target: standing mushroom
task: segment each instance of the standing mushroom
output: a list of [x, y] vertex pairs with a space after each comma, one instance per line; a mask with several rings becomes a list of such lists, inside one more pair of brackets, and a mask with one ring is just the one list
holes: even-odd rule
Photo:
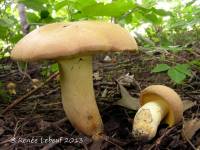
[[92, 55], [99, 52], [116, 51], [137, 51], [137, 45], [134, 38], [124, 29], [118, 25], [110, 23], [93, 21], [78, 21], [80, 22], [64, 23], [55, 23], [46, 25], [35, 30], [28, 34], [16, 44], [11, 53], [11, 57], [18, 60], [33, 61], [44, 59], [54, 59], [58, 62], [60, 71], [62, 100], [63, 106], [67, 116], [73, 126], [79, 131], [96, 139], [98, 139], [100, 134], [103, 132], [103, 125], [96, 102], [93, 88], [92, 69]]
[[140, 99], [141, 108], [138, 111], [135, 116], [133, 124], [133, 134], [136, 138], [144, 140], [150, 140], [156, 135], [157, 129], [161, 121], [168, 124], [170, 126], [172, 126], [181, 120], [183, 115], [183, 104], [181, 99], [177, 93], [172, 89], [168, 87], [161, 85], [153, 85], [148, 87], [141, 92]]

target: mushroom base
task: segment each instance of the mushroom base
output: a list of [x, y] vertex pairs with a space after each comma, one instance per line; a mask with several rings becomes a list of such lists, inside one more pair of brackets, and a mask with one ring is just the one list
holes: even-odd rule
[[59, 62], [60, 74], [61, 85], [62, 101], [65, 112], [69, 120], [74, 127], [79, 131], [89, 136], [93, 136], [95, 140], [103, 131], [103, 125], [101, 117], [96, 103], [95, 96], [93, 88], [92, 65], [92, 57], [90, 56], [84, 56], [82, 57], [78, 57], [71, 59], [64, 60], [64, 59], [57, 61]]
[[142, 140], [146, 140], [146, 141], [150, 140], [156, 135], [157, 129], [160, 123], [166, 115], [168, 113], [167, 111], [167, 107], [165, 103], [161, 101], [150, 101], [142, 106], [138, 111], [135, 116], [133, 125], [133, 129], [132, 133], [135, 138]]

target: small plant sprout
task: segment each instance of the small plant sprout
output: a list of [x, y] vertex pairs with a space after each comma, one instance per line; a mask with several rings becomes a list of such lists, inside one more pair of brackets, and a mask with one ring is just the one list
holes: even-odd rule
[[183, 115], [183, 104], [181, 99], [177, 93], [172, 89], [168, 87], [161, 85], [153, 85], [148, 87], [141, 92], [140, 101], [141, 107], [136, 114], [134, 119], [133, 126], [133, 130], [132, 132], [134, 137], [144, 141], [146, 140], [150, 140], [156, 135], [157, 129], [160, 123], [162, 122], [167, 124], [170, 126], [172, 126], [181, 120]]
[[96, 140], [100, 139], [103, 132], [103, 125], [101, 117], [95, 100], [95, 96], [93, 88], [92, 67], [92, 55], [99, 52], [118, 51], [130, 51], [135, 52], [137, 49], [137, 45], [135, 39], [124, 29], [118, 25], [106, 22], [90, 21], [78, 21], [80, 22], [64, 23], [55, 23], [46, 25], [35, 30], [28, 34], [16, 44], [11, 54], [12, 58], [20, 60], [31, 60], [54, 59], [59, 63], [60, 76], [61, 90], [63, 107], [68, 118], [71, 123], [78, 131], [90, 136]]

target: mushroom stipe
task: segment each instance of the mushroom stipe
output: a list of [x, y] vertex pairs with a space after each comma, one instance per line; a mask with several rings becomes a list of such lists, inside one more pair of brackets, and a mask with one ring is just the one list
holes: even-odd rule
[[90, 135], [97, 136], [103, 132], [103, 125], [98, 109], [95, 99], [94, 91], [93, 89], [92, 66], [92, 56], [81, 56], [83, 57], [79, 57], [65, 60], [60, 60], [58, 61], [60, 70], [61, 88], [61, 93], [63, 98], [62, 100], [63, 106], [69, 120], [71, 120], [72, 125], [78, 130], [83, 133]]

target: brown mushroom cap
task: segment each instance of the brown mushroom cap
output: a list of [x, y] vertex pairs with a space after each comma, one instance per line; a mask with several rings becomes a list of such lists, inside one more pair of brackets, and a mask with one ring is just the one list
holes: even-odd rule
[[167, 106], [168, 106], [168, 110], [169, 110], [167, 115], [166, 116], [163, 121], [169, 125], [170, 126], [171, 126], [178, 122], [182, 119], [183, 113], [183, 104], [181, 99], [177, 93], [172, 89], [166, 86], [160, 85], [153, 85], [146, 88], [141, 92], [140, 99], [140, 104], [143, 105], [149, 101], [158, 100], [166, 102]]
[[123, 28], [118, 25], [110, 23], [105, 22], [91, 21], [77, 21], [79, 22], [63, 23], [54, 23], [43, 26], [34, 30], [28, 34], [16, 44], [14, 48], [11, 53], [11, 57], [14, 59], [23, 60], [31, 60], [50, 59], [54, 59], [62, 57], [70, 57], [76, 55], [85, 53], [88, 54], [96, 53], [102, 51], [126, 51], [124, 50], [132, 51], [137, 50], [137, 44], [134, 38]]

